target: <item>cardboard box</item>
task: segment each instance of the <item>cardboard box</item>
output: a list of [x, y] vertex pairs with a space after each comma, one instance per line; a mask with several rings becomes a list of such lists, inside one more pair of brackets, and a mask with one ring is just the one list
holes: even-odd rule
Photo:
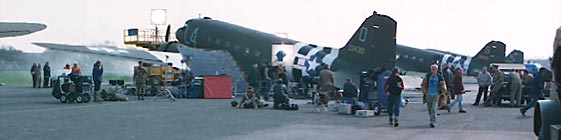
[[342, 104], [338, 104], [337, 109], [338, 109], [338, 113], [341, 114], [346, 114], [351, 115], [352, 113], [352, 105], [344, 103], [340, 103]]
[[356, 110], [355, 115], [357, 117], [370, 117], [374, 116], [374, 111], [372, 110]]

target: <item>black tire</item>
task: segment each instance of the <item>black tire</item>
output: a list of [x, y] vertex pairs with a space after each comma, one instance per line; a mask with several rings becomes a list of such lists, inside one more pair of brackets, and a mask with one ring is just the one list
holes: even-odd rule
[[375, 103], [375, 104], [372, 109], [374, 111], [374, 115], [377, 116], [381, 114], [382, 110], [382, 105], [379, 103]]
[[57, 80], [52, 80], [57, 83], [54, 84], [54, 86], [52, 90], [52, 94], [55, 98], [59, 99], [61, 97], [62, 93], [62, 91], [60, 87], [60, 82]]
[[75, 101], [76, 99], [76, 103], [82, 103], [83, 101], [83, 97], [81, 96], [76, 96]]
[[83, 102], [86, 103], [90, 102], [91, 100], [91, 99], [90, 95], [86, 93], [87, 94], [83, 94], [82, 96], [83, 98]]
[[67, 100], [67, 96], [65, 95], [61, 95], [59, 99], [61, 103], [65, 103], [69, 100]]

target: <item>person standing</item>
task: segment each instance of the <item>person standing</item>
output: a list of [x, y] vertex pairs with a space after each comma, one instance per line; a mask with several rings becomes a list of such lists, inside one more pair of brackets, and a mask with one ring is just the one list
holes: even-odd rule
[[98, 92], [99, 92], [102, 80], [103, 70], [103, 66], [100, 61], [101, 60], [96, 61], [93, 67], [92, 73], [94, 85], [94, 101], [99, 102], [101, 102], [102, 101], [101, 96], [98, 96]]
[[491, 86], [492, 79], [491, 75], [487, 71], [487, 67], [483, 66], [482, 71], [477, 77], [477, 82], [479, 86], [478, 93], [475, 101], [473, 105], [476, 106], [479, 104], [482, 94], [484, 103], [487, 99], [487, 97], [490, 84]]
[[527, 111], [528, 110], [532, 107], [534, 107], [538, 100], [544, 96], [543, 94], [544, 86], [545, 82], [543, 78], [542, 72], [546, 70], [545, 68], [541, 68], [538, 70], [540, 71], [533, 74], [534, 78], [532, 82], [532, 85], [530, 91], [531, 91], [530, 95], [531, 99], [530, 102], [520, 109], [520, 113], [521, 113], [523, 117]]
[[456, 96], [456, 98], [448, 105], [447, 106], [447, 111], [450, 112], [450, 108], [454, 106], [457, 102], [458, 103], [459, 111], [459, 113], [466, 113], [466, 112], [463, 108], [462, 103], [463, 99], [464, 89], [462, 75], [463, 69], [460, 67], [458, 67], [454, 75], [453, 84], [453, 91]]
[[31, 68], [31, 72], [30, 70], [33, 84], [33, 88], [36, 88], [37, 87], [36, 82], [36, 78], [35, 73], [37, 66], [36, 62], [35, 64], [34, 62]]
[[255, 90], [259, 91], [259, 78], [258, 63], [254, 64], [250, 67], [248, 72], [247, 75], [247, 81], [249, 85], [250, 86], [254, 88]]
[[499, 90], [501, 89], [503, 81], [504, 81], [504, 77], [502, 73], [498, 68], [498, 65], [493, 65], [492, 68], [493, 73], [492, 74], [491, 73], [492, 77], [493, 84], [491, 88], [491, 92], [490, 97], [486, 101], [485, 106], [491, 106], [497, 102], [497, 100], [500, 100], [500, 95]]
[[51, 70], [49, 64], [49, 62], [45, 62], [45, 64], [43, 68], [43, 76], [44, 80], [43, 83], [43, 87], [46, 88], [50, 87], [49, 85], [51, 74]]
[[147, 71], [143, 66], [143, 62], [139, 60], [138, 64], [139, 64], [138, 66], [134, 68], [133, 78], [135, 83], [137, 94], [138, 100], [144, 100], [145, 91], [147, 75], [148, 72]]
[[518, 72], [514, 71], [513, 71], [509, 74], [510, 82], [510, 104], [512, 107], [517, 106], [515, 107], [520, 107], [521, 105], [521, 98], [522, 84], [520, 76]]
[[322, 69], [319, 73], [319, 85], [320, 91], [324, 91], [328, 93], [333, 94], [334, 78], [333, 80], [334, 73], [330, 70], [328, 65], [324, 64], [326, 65], [323, 65]]
[[[447, 88], [448, 89], [453, 89], [453, 78], [454, 76], [452, 71], [455, 69], [449, 69], [447, 62], [446, 64], [444, 64], [442, 69], [442, 73], [441, 73], [445, 81]], [[455, 99], [455, 95], [452, 91], [452, 90], [447, 90], [449, 91], [439, 98], [438, 107], [441, 109], [446, 109], [446, 105], [450, 103], [451, 101], [451, 99]]]
[[[527, 95], [530, 95], [531, 91], [532, 82], [534, 78], [533, 79], [533, 75], [528, 73], [528, 71], [524, 70], [522, 71], [521, 72], [521, 78], [523, 86], [522, 91], [522, 95], [523, 97]], [[529, 102], [529, 99], [525, 99], [526, 102]]]
[[42, 69], [41, 71], [41, 67], [40, 63], [38, 63], [36, 68], [35, 69], [35, 82], [36, 88], [41, 88], [41, 75], [42, 75], [41, 73]]
[[399, 73], [398, 69], [393, 68], [392, 73], [386, 81], [384, 85], [385, 90], [388, 95], [388, 109], [390, 125], [392, 125], [392, 124], [396, 127], [400, 126], [399, 125], [398, 120], [400, 112], [401, 98], [401, 94], [404, 89], [403, 81], [399, 75]]
[[431, 70], [431, 73], [426, 74], [421, 85], [421, 89], [423, 94], [423, 103], [427, 104], [428, 111], [430, 119], [430, 123], [429, 124], [431, 128], [435, 128], [436, 118], [436, 110], [437, 102], [439, 98], [440, 95], [445, 93], [447, 92], [446, 85], [444, 79], [442, 75], [438, 73], [438, 66], [434, 64], [430, 66]]

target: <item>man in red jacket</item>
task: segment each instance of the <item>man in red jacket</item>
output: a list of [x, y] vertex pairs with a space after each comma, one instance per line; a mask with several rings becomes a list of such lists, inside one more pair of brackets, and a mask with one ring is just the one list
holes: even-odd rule
[[447, 107], [447, 111], [450, 112], [450, 108], [454, 106], [457, 102], [458, 103], [459, 111], [459, 113], [466, 113], [466, 112], [463, 108], [462, 103], [464, 91], [464, 89], [462, 77], [462, 73], [463, 69], [460, 67], [458, 67], [453, 78], [453, 91], [452, 91], [456, 96], [455, 100], [452, 101]]

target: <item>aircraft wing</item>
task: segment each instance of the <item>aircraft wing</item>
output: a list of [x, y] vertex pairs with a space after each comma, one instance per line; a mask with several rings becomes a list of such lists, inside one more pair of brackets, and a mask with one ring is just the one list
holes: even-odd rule
[[35, 23], [14, 22], [13, 22], [0, 22], [0, 38], [7, 37], [12, 37], [24, 35], [29, 34], [45, 29], [47, 26], [43, 24]]
[[[147, 62], [156, 63], [161, 63], [165, 62], [165, 55], [157, 54], [156, 55], [148, 51], [135, 49], [130, 49], [113, 47], [97, 46], [72, 45], [63, 44], [47, 43], [32, 43], [32, 44], [52, 50], [66, 51], [71, 52], [91, 54], [102, 55], [117, 57], [130, 59], [135, 60], [139, 60]], [[163, 59], [160, 57], [164, 57]]]

